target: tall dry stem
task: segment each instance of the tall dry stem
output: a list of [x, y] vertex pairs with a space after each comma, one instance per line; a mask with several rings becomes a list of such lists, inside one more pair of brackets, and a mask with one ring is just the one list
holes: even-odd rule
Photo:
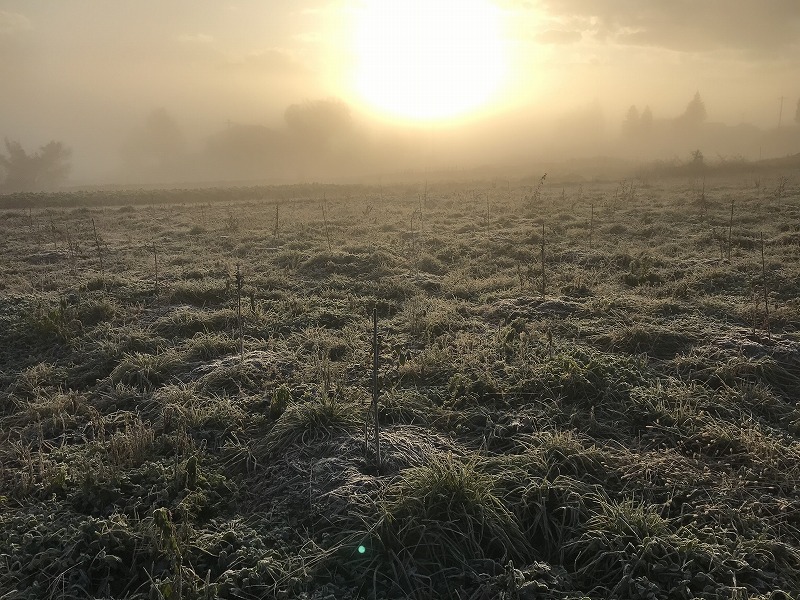
[[541, 249], [542, 280], [541, 287], [541, 296], [543, 300], [545, 298], [546, 288], [546, 274], [545, 251], [545, 225], [543, 221], [542, 226]]
[[240, 363], [243, 363], [244, 355], [244, 350], [243, 327], [241, 305], [241, 300], [242, 284], [243, 280], [239, 263], [237, 263], [236, 268], [237, 307], [237, 324], [239, 339]]
[[734, 210], [734, 199], [731, 199], [731, 207], [730, 214], [728, 235], [727, 256], [728, 261], [732, 260], [731, 259], [732, 235], [732, 226]]
[[376, 463], [379, 473], [381, 469], [380, 434], [379, 412], [378, 408], [379, 388], [378, 372], [379, 364], [379, 348], [377, 308], [373, 308], [373, 359], [372, 382], [372, 403], [374, 423], [374, 438]]
[[765, 306], [765, 327], [767, 331], [768, 339], [771, 339], [770, 323], [769, 318], [769, 297], [767, 277], [765, 262], [765, 247], [764, 243], [763, 232], [760, 233], [761, 249], [762, 275]]

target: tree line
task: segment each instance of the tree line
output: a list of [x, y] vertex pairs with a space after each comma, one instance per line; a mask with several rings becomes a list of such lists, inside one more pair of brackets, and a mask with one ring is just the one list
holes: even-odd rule
[[55, 190], [65, 183], [69, 176], [71, 168], [70, 160], [71, 150], [60, 141], [52, 141], [41, 147], [36, 152], [28, 153], [19, 142], [5, 139], [5, 153], [0, 152], [0, 171], [3, 175], [0, 192], [7, 192], [41, 190]]
[[[654, 117], [649, 105], [640, 112], [636, 105], [630, 105], [622, 124], [622, 132], [624, 136], [629, 138], [644, 137], [652, 133], [654, 126]], [[698, 90], [682, 114], [670, 120], [676, 128], [686, 130], [697, 130], [709, 117], [704, 103]], [[800, 100], [798, 98], [794, 121], [800, 126]]]

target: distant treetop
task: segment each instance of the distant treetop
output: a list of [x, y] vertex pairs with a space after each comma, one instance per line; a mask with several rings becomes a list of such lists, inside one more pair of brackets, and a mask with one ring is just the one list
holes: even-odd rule
[[707, 112], [703, 101], [698, 91], [687, 106], [684, 112], [677, 120], [678, 123], [689, 127], [699, 127], [707, 118]]
[[0, 170], [4, 176], [0, 191], [6, 192], [54, 190], [67, 180], [71, 167], [69, 160], [71, 153], [70, 149], [60, 142], [52, 141], [42, 147], [35, 154], [28, 154], [19, 142], [6, 139], [5, 144], [7, 155], [0, 152]]

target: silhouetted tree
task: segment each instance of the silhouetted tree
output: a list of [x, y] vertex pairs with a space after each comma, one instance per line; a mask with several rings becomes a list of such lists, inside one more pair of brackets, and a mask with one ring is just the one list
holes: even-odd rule
[[152, 111], [146, 118], [142, 127], [133, 132], [123, 148], [123, 157], [136, 168], [154, 168], [163, 167], [178, 159], [185, 151], [185, 137], [175, 118], [164, 108], [159, 108]]
[[653, 126], [653, 115], [651, 110], [649, 106], [646, 106], [643, 110], [640, 117], [640, 129], [643, 135], [648, 135], [652, 132]]
[[327, 149], [332, 139], [351, 133], [353, 124], [349, 107], [340, 100], [332, 99], [326, 99], [290, 105], [286, 110], [284, 115], [287, 126], [291, 134], [304, 144], [320, 150]]
[[580, 148], [593, 150], [603, 143], [606, 126], [606, 120], [600, 102], [596, 100], [563, 116], [556, 123], [559, 142], [562, 148]]
[[69, 160], [71, 151], [61, 142], [52, 141], [41, 147], [37, 153], [29, 154], [25, 151], [19, 142], [6, 139], [5, 145], [8, 155], [0, 154], [0, 166], [4, 172], [4, 181], [1, 189], [8, 192], [19, 191], [50, 190], [58, 187], [68, 178], [71, 167]]
[[697, 149], [691, 153], [691, 160], [688, 164], [688, 171], [696, 173], [703, 173], [705, 166], [704, 156], [701, 150]]
[[208, 170], [213, 177], [225, 178], [252, 179], [265, 176], [284, 166], [291, 158], [287, 153], [285, 132], [278, 132], [261, 125], [233, 124], [225, 129], [207, 138], [204, 153], [209, 162]]
[[795, 122], [799, 124], [800, 126], [800, 99], [798, 99], [795, 117]]
[[678, 124], [694, 128], [699, 127], [707, 118], [707, 114], [704, 102], [701, 98], [698, 91], [689, 103], [685, 111], [677, 120]]
[[639, 111], [635, 105], [631, 105], [627, 112], [625, 120], [623, 122], [622, 130], [625, 137], [636, 137], [639, 133], [641, 124]]

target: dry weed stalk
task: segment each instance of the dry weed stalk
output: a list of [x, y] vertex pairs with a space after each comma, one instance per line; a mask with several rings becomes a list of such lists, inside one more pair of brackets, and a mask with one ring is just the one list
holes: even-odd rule
[[378, 372], [379, 364], [379, 348], [377, 308], [373, 308], [373, 313], [372, 317], [373, 323], [373, 358], [372, 381], [372, 404], [374, 424], [374, 432], [375, 456], [377, 469], [380, 473], [381, 467], [380, 436], [379, 409], [378, 411], [379, 388]]
[[244, 349], [243, 326], [241, 306], [241, 296], [243, 279], [239, 263], [236, 264], [236, 275], [235, 275], [237, 294], [237, 326], [239, 338], [240, 364], [243, 363], [244, 357]]
[[765, 327], [767, 331], [768, 339], [771, 339], [770, 323], [769, 318], [769, 296], [766, 270], [765, 263], [765, 254], [764, 247], [765, 249], [763, 232], [760, 233], [761, 249], [762, 276], [765, 306]]
[[154, 272], [154, 294], [158, 295], [159, 291], [158, 268], [158, 260], [157, 249], [155, 243], [153, 243]]
[[104, 267], [102, 250], [94, 219], [92, 217], [92, 224], [94, 236], [95, 243], [99, 261], [101, 274], [101, 278], [105, 277], [104, 276]]
[[545, 225], [543, 221], [542, 226], [541, 251], [542, 277], [541, 292], [542, 299], [546, 298], [545, 297], [546, 289], [546, 274], [545, 251]]
[[322, 208], [324, 228], [326, 238], [329, 252], [333, 253], [332, 252], [332, 248], [327, 219], [326, 208], [326, 198], [324, 193], [323, 198]]
[[731, 204], [729, 224], [727, 244], [727, 258], [729, 262], [731, 259], [732, 237], [732, 227], [734, 211], [734, 199], [731, 199]]
[[488, 245], [491, 238], [490, 235], [490, 204], [489, 195], [487, 191], [486, 196], [486, 228], [487, 248], [489, 249], [489, 253], [491, 254], [491, 250]]

